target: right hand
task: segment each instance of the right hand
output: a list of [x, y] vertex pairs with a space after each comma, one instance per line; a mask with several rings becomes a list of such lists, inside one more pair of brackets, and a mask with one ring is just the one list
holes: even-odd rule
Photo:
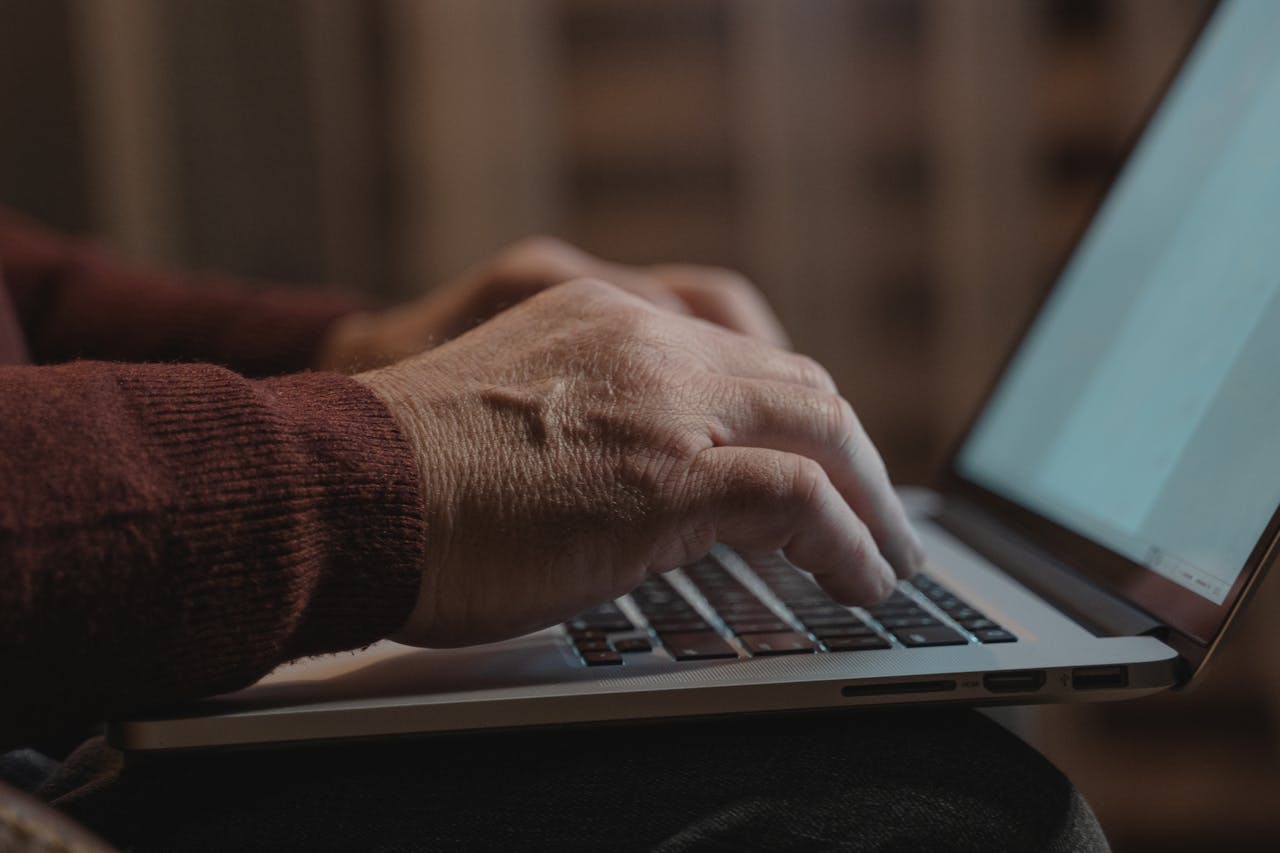
[[422, 477], [428, 544], [418, 602], [395, 640], [419, 645], [449, 646], [498, 640], [548, 626], [634, 588], [647, 576], [696, 561], [718, 541], [746, 551], [781, 550], [841, 602], [864, 605], [886, 597], [899, 575], [910, 575], [920, 563], [920, 549], [878, 455], [849, 406], [816, 362], [689, 317], [671, 314], [601, 281], [578, 280], [552, 288], [436, 350], [357, 377], [386, 402], [417, 454]]

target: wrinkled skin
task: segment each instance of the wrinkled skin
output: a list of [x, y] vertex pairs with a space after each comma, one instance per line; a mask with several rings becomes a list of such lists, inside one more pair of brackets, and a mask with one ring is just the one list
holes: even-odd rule
[[896, 574], [908, 575], [920, 565], [919, 548], [875, 449], [827, 374], [811, 360], [700, 320], [677, 314], [599, 280], [576, 280], [546, 290], [443, 346], [357, 378], [385, 401], [418, 455], [424, 488], [428, 545], [418, 603], [395, 639], [419, 645], [448, 646], [496, 640], [544, 627], [632, 589], [647, 576], [697, 560], [717, 541], [749, 551], [782, 550], [838, 599], [851, 604], [877, 602], [890, 592]]

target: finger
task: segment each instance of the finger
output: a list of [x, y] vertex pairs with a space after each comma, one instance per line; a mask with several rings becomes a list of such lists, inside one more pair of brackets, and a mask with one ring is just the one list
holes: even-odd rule
[[765, 447], [806, 457], [818, 463], [849, 507], [863, 520], [883, 554], [902, 577], [909, 577], [922, 567], [922, 547], [893, 488], [880, 455], [848, 402], [839, 396], [796, 385], [756, 380], [729, 381], [716, 399], [714, 443], [721, 446]]
[[889, 595], [897, 582], [891, 568], [878, 551], [867, 528], [849, 508], [818, 464], [801, 456], [762, 448], [722, 447], [705, 450], [696, 457], [685, 484], [684, 516], [698, 529], [710, 530], [715, 540], [745, 551], [782, 551], [793, 564], [813, 574], [818, 583], [835, 599], [849, 605], [877, 603]]
[[790, 341], [780, 322], [759, 290], [739, 274], [721, 268], [681, 264], [667, 264], [650, 267], [648, 272], [673, 290], [687, 305], [693, 315], [782, 348], [790, 349]]

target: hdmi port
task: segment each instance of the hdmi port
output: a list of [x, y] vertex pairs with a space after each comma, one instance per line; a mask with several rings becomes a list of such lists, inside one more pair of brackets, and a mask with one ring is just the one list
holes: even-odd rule
[[983, 678], [983, 685], [989, 691], [995, 693], [1010, 693], [1033, 692], [1044, 686], [1046, 679], [1045, 672], [1041, 670], [1024, 670], [1018, 671], [985, 674]]

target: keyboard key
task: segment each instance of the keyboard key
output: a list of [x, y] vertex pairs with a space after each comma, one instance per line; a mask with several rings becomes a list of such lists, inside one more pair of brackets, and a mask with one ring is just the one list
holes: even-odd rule
[[[731, 614], [720, 614], [725, 623], [735, 628], [742, 626], [765, 623], [777, 623], [785, 621], [770, 611], [765, 613]], [[785, 626], [777, 630], [790, 630], [789, 626]]]
[[869, 636], [873, 636], [877, 633], [871, 628], [862, 623], [857, 623], [840, 626], [820, 627], [810, 629], [814, 636], [825, 641], [827, 638]]
[[878, 620], [883, 627], [890, 630], [927, 627], [940, 624], [936, 618], [925, 616], [919, 617], [907, 617], [879, 618]]
[[714, 561], [705, 560], [683, 570], [685, 574], [711, 606], [738, 637], [745, 636], [791, 632], [794, 628], [782, 620], [734, 575]]
[[829, 604], [821, 604], [819, 605], [796, 605], [789, 608], [794, 614], [803, 619], [813, 618], [842, 617], [851, 616], [850, 611], [845, 607]]
[[673, 632], [689, 632], [712, 631], [712, 627], [704, 620], [700, 618], [687, 618], [669, 619], [650, 620], [650, 625], [658, 634]]
[[581, 653], [604, 651], [612, 651], [614, 650], [606, 640], [600, 639], [595, 639], [591, 640], [585, 639], [580, 640], [575, 639], [574, 644], [575, 648]]
[[764, 605], [758, 602], [747, 605], [721, 606], [716, 607], [717, 612], [726, 620], [737, 618], [754, 618], [759, 619], [776, 618], [774, 612]]
[[710, 588], [699, 584], [700, 591], [704, 590], [704, 594], [708, 599], [727, 606], [746, 603], [753, 603], [758, 601], [757, 597], [734, 579], [732, 586], [726, 585]]
[[663, 644], [672, 657], [679, 661], [722, 658], [738, 658], [737, 651], [719, 635], [713, 632], [695, 632], [693, 633], [671, 633], [659, 635]]
[[625, 615], [615, 602], [609, 601], [578, 614], [580, 618], [609, 617], [613, 618], [620, 617], [625, 618]]
[[790, 631], [792, 626], [777, 620], [758, 622], [745, 622], [733, 621], [727, 623], [734, 633], [740, 635], [763, 634]]
[[868, 612], [878, 620], [885, 618], [906, 617], [919, 617], [929, 615], [926, 611], [919, 607], [914, 606], [903, 606], [875, 607], [868, 609]]
[[621, 653], [642, 652], [647, 652], [652, 650], [652, 644], [648, 638], [640, 637], [632, 637], [630, 638], [619, 638], [612, 641], [614, 650]]
[[824, 608], [835, 608], [846, 609], [825, 594], [816, 590], [804, 591], [790, 591], [774, 587], [772, 590], [776, 596], [794, 611], [799, 612], [806, 610], [816, 610]]
[[[1015, 642], [1017, 638], [939, 583], [928, 576], [917, 576], [892, 593], [886, 601], [866, 609], [870, 616], [890, 631], [904, 645], [911, 648], [966, 644], [964, 636], [943, 624], [908, 593], [912, 587], [945, 613], [984, 642]], [[883, 642], [873, 630], [850, 618], [852, 613], [832, 600], [804, 575], [793, 568], [779, 556], [748, 559], [751, 566], [770, 588], [792, 611], [808, 630], [830, 650], [882, 647]]]
[[851, 625], [859, 625], [863, 624], [859, 618], [848, 612], [839, 616], [815, 617], [801, 617], [801, 620], [806, 627], [811, 629], [827, 627], [837, 627]]
[[954, 645], [963, 645], [968, 642], [958, 633], [949, 627], [938, 626], [903, 629], [893, 631], [894, 636], [904, 645], [911, 648]]
[[693, 610], [692, 606], [683, 600], [656, 600], [640, 597], [634, 599], [641, 612], [645, 614], [668, 612], [689, 612]]
[[981, 643], [995, 643], [1016, 642], [1017, 638], [1011, 633], [999, 628], [994, 628], [990, 629], [981, 629], [973, 632]]
[[823, 644], [829, 652], [887, 649], [891, 647], [889, 642], [876, 635], [856, 636], [823, 638]]
[[623, 663], [622, 656], [616, 652], [604, 651], [593, 651], [582, 654], [583, 661], [588, 666], [618, 665]]
[[745, 648], [753, 655], [759, 657], [803, 653], [812, 653], [818, 651], [818, 646], [804, 634], [796, 632], [782, 632], [780, 633], [758, 634], [741, 637], [741, 640]]

